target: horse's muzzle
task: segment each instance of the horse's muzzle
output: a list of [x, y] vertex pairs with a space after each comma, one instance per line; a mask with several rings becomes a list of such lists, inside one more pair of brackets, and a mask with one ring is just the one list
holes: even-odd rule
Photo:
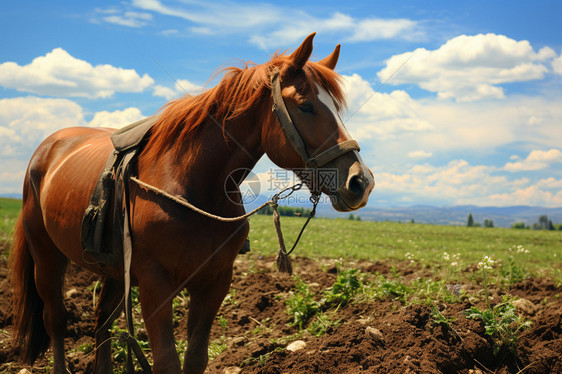
[[356, 210], [366, 205], [370, 194], [374, 187], [375, 183], [372, 172], [360, 162], [356, 162], [351, 167], [347, 176], [346, 182], [333, 194], [332, 204], [335, 210], [344, 212]]

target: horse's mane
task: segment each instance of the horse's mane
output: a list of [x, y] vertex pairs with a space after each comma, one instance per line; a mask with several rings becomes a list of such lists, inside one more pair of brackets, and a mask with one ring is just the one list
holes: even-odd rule
[[[275, 54], [269, 62], [259, 65], [252, 63], [244, 63], [244, 68], [234, 67], [223, 69], [225, 73], [219, 84], [196, 96], [187, 95], [181, 98], [171, 101], [164, 106], [158, 119], [153, 128], [150, 141], [151, 149], [157, 154], [162, 150], [175, 145], [180, 147], [209, 119], [225, 127], [227, 122], [240, 116], [270, 96], [270, 73], [276, 67], [280, 69], [281, 80], [285, 74], [290, 74], [292, 63], [288, 56]], [[340, 85], [341, 76], [323, 65], [313, 62], [307, 62], [303, 68], [306, 78], [307, 85], [312, 86], [317, 83], [331, 94], [340, 110], [345, 107], [345, 103], [342, 89]]]

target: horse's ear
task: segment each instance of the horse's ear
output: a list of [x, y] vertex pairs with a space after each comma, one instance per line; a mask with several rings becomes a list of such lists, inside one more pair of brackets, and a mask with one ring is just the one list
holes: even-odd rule
[[303, 68], [305, 64], [309, 59], [313, 49], [313, 39], [316, 33], [311, 33], [303, 42], [290, 56], [290, 58], [293, 62], [295, 68], [299, 70]]
[[341, 47], [339, 43], [335, 48], [335, 50], [328, 56], [318, 62], [320, 64], [329, 68], [333, 70], [335, 68], [339, 58], [340, 53], [340, 49]]

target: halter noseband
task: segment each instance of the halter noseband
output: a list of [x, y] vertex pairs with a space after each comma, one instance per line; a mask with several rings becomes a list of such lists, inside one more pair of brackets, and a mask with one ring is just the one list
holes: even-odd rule
[[307, 153], [305, 144], [292, 119], [287, 109], [281, 93], [281, 88], [279, 76], [279, 69], [275, 68], [271, 75], [271, 85], [273, 101], [273, 109], [287, 138], [293, 147], [303, 160], [307, 168], [318, 168], [323, 166], [349, 151], [360, 150], [358, 143], [354, 140], [346, 140], [333, 146], [314, 157], [309, 157]]

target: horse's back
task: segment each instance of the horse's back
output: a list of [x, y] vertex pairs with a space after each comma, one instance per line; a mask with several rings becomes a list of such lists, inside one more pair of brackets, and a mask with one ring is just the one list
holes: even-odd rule
[[96, 182], [108, 158], [112, 154], [113, 147], [109, 136], [114, 130], [110, 129], [77, 127], [57, 131], [42, 142], [32, 157], [27, 172], [24, 183], [24, 209], [26, 204], [34, 205], [32, 211], [23, 210], [26, 214], [35, 216], [27, 218], [37, 219], [39, 214], [42, 216], [43, 225], [50, 238], [59, 249], [69, 257], [74, 260], [81, 258], [80, 224]]

